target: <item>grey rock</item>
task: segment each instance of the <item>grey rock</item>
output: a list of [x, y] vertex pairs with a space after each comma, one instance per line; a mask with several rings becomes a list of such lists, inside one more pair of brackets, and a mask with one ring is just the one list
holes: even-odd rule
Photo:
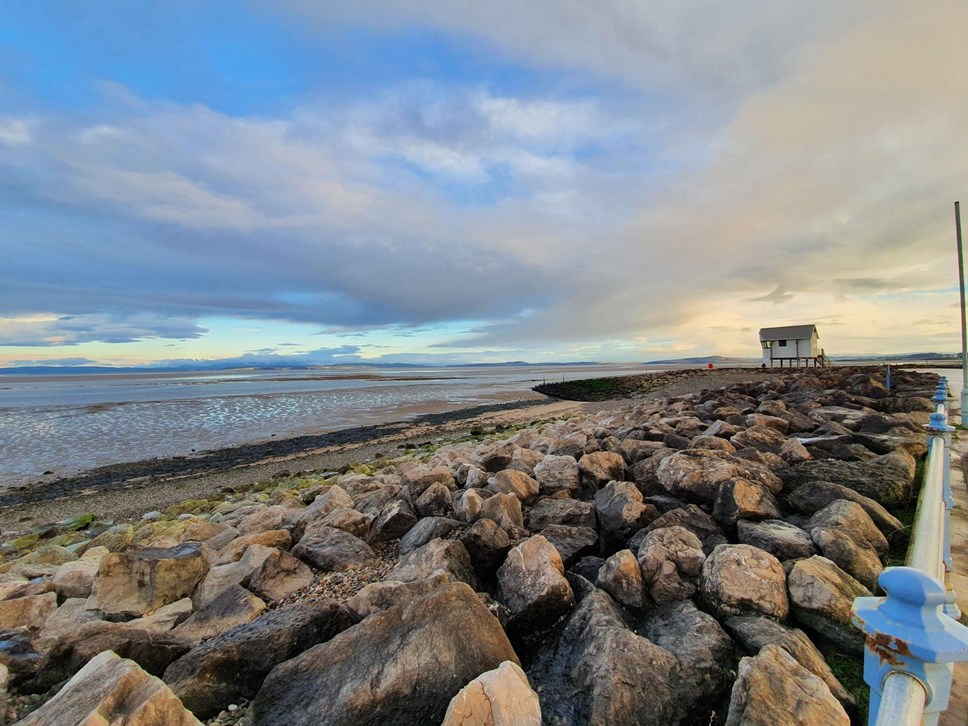
[[628, 548], [619, 551], [608, 558], [597, 574], [596, 585], [609, 594], [619, 604], [635, 612], [641, 611], [646, 605], [650, 604], [645, 592], [645, 587], [641, 571], [634, 554]]
[[183, 638], [194, 643], [198, 643], [234, 627], [254, 620], [266, 610], [267, 606], [263, 600], [239, 585], [231, 585], [206, 605], [198, 610], [171, 631], [173, 636]]
[[638, 551], [637, 556], [645, 587], [652, 599], [659, 604], [690, 598], [696, 593], [701, 572], [706, 558], [701, 548], [701, 542], [692, 532], [680, 526], [671, 526], [648, 532]]
[[552, 524], [545, 527], [538, 533], [549, 541], [559, 553], [566, 568], [583, 556], [595, 552], [599, 541], [598, 533], [590, 527], [579, 527]]
[[504, 531], [513, 532], [523, 529], [524, 523], [520, 500], [512, 495], [498, 493], [485, 500], [481, 512], [481, 518], [493, 519]]
[[495, 521], [486, 518], [477, 520], [468, 530], [461, 535], [461, 541], [467, 549], [475, 569], [481, 577], [491, 577], [503, 562], [511, 546], [511, 541], [508, 535]]
[[400, 540], [399, 555], [405, 555], [415, 550], [434, 539], [446, 537], [456, 530], [464, 529], [466, 525], [459, 521], [445, 517], [427, 517], [422, 519]]
[[383, 611], [425, 595], [440, 586], [454, 581], [445, 571], [439, 570], [426, 579], [404, 582], [389, 580], [368, 584], [347, 602], [347, 608], [354, 623], [362, 620], [374, 613]]
[[466, 583], [476, 589], [477, 579], [468, 551], [460, 541], [435, 539], [401, 557], [398, 563], [387, 575], [387, 579], [408, 582], [425, 579], [434, 575], [438, 570], [446, 572], [452, 580]]
[[410, 602], [372, 615], [347, 631], [274, 668], [249, 708], [247, 716], [252, 726], [286, 723], [325, 723], [331, 726], [388, 726], [392, 724], [440, 723], [452, 698], [472, 679], [506, 661], [517, 663], [517, 658], [497, 619], [490, 615], [472, 590], [461, 582], [436, 588], [428, 594]]
[[268, 674], [278, 664], [288, 661], [314, 645], [324, 642], [351, 626], [346, 609], [331, 599], [273, 610], [249, 623], [234, 628], [199, 645], [173, 663], [165, 670], [163, 679], [186, 706], [199, 718], [208, 718], [215, 715], [228, 704], [254, 697]]
[[538, 531], [549, 525], [567, 525], [575, 527], [596, 528], [597, 522], [594, 504], [573, 499], [572, 498], [543, 498], [535, 504], [530, 513], [528, 519], [529, 529], [533, 532]]
[[601, 529], [605, 534], [615, 540], [624, 541], [632, 534], [659, 517], [659, 512], [651, 505], [645, 504], [641, 493], [633, 483], [620, 481], [611, 481], [594, 494], [595, 509]]
[[759, 548], [771, 554], [781, 560], [793, 559], [812, 556], [817, 553], [817, 549], [809, 535], [801, 528], [778, 519], [769, 519], [757, 522], [742, 520], [737, 523], [737, 534], [739, 542]]
[[535, 535], [510, 550], [503, 564], [497, 572], [498, 588], [497, 598], [511, 611], [508, 629], [527, 632], [548, 627], [574, 605], [574, 596], [568, 581], [563, 577], [564, 565], [555, 547], [540, 535]]
[[779, 519], [782, 514], [776, 501], [770, 491], [758, 483], [741, 478], [723, 482], [716, 497], [713, 510], [713, 517], [722, 526], [731, 531], [740, 520]]
[[863, 652], [864, 644], [863, 634], [851, 624], [851, 607], [856, 597], [871, 597], [871, 592], [859, 582], [827, 558], [816, 556], [796, 561], [787, 576], [787, 585], [792, 610], [799, 622], [822, 635], [845, 650], [859, 654]]
[[312, 570], [299, 560], [287, 552], [275, 548], [272, 553], [253, 571], [246, 586], [249, 590], [268, 602], [277, 603], [282, 601], [295, 592], [311, 584], [313, 577]]
[[870, 460], [857, 462], [826, 459], [803, 462], [784, 471], [782, 477], [787, 488], [792, 490], [802, 485], [817, 481], [824, 481], [842, 485], [874, 500], [885, 507], [890, 508], [904, 505], [910, 495], [916, 466], [913, 457], [902, 450]]
[[372, 522], [369, 533], [368, 540], [373, 541], [389, 541], [400, 539], [417, 523], [418, 519], [410, 505], [403, 499], [395, 499], [384, 506], [379, 515]]
[[684, 507], [665, 513], [644, 528], [644, 533], [671, 526], [681, 526], [695, 534], [701, 542], [704, 553], [708, 556], [716, 546], [728, 543], [728, 539], [713, 518], [694, 504], [690, 504]]
[[581, 479], [585, 485], [595, 490], [614, 480], [621, 481], [625, 479], [626, 468], [624, 458], [615, 452], [599, 451], [583, 455], [578, 461]]
[[787, 502], [798, 510], [807, 514], [812, 514], [819, 511], [832, 502], [839, 499], [852, 501], [860, 505], [883, 533], [890, 534], [903, 528], [903, 523], [876, 501], [842, 485], [824, 481], [815, 481], [800, 485], [787, 496]]
[[310, 527], [292, 550], [293, 555], [323, 572], [341, 571], [375, 557], [375, 553], [365, 542], [343, 530], [316, 523]]

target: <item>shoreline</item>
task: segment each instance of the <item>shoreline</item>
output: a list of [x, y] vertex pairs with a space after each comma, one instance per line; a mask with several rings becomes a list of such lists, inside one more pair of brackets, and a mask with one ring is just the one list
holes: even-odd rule
[[208, 498], [226, 488], [251, 484], [308, 470], [336, 470], [348, 464], [398, 456], [408, 444], [456, 439], [468, 435], [474, 427], [525, 424], [538, 420], [593, 412], [635, 400], [667, 397], [777, 376], [777, 369], [722, 368], [713, 370], [690, 369], [640, 374], [652, 384], [630, 399], [624, 396], [600, 401], [581, 401], [554, 399], [525, 399], [420, 415], [409, 419], [238, 445], [190, 455], [113, 464], [50, 480], [41, 480], [0, 490], [0, 539], [10, 539], [24, 530], [89, 513], [114, 520], [137, 517], [150, 510], [160, 510], [186, 500]]

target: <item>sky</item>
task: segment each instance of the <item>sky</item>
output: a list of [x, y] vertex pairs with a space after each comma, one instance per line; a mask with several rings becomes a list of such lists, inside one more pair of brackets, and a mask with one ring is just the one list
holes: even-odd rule
[[959, 351], [960, 316], [953, 202], [968, 195], [968, 57], [964, 42], [968, 5], [962, 0], [820, 2], [649, 0], [482, 0], [472, 3], [432, 0], [72, 1], [16, 0], [0, 3], [0, 366], [87, 363], [133, 365], [209, 360], [320, 364], [365, 362], [636, 361], [706, 355], [759, 356], [758, 328], [815, 322], [827, 355]]

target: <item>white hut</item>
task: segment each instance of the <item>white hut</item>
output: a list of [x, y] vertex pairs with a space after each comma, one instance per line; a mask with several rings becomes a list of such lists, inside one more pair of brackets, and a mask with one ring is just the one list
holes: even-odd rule
[[758, 331], [763, 352], [763, 363], [773, 367], [777, 361], [780, 367], [784, 367], [784, 360], [791, 367], [803, 364], [807, 366], [822, 367], [826, 365], [826, 358], [824, 352], [819, 346], [819, 335], [815, 324], [765, 328]]

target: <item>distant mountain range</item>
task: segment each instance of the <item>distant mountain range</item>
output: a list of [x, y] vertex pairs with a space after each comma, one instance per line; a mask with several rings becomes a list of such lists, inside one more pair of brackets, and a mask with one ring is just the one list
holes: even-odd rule
[[[256, 361], [245, 366], [220, 364], [216, 361], [200, 361], [194, 363], [171, 366], [103, 366], [93, 365], [31, 366], [0, 367], [0, 375], [51, 375], [129, 373], [169, 373], [226, 370], [340, 370], [420, 368], [466, 368], [595, 366], [604, 363], [593, 361], [546, 362], [511, 361], [496, 363], [438, 364], [388, 363], [359, 363], [328, 365], [273, 365]], [[895, 363], [921, 361], [960, 361], [960, 354], [948, 353], [913, 353], [911, 354], [840, 356], [829, 356], [830, 360], [836, 362], [874, 362]], [[760, 365], [763, 359], [748, 357], [732, 357], [713, 355], [672, 359], [652, 360], [640, 364], [644, 366], [706, 365], [747, 367]], [[634, 366], [634, 361], [625, 365]]]
[[135, 373], [168, 373], [214, 371], [219, 370], [332, 370], [450, 368], [537, 367], [588, 366], [598, 365], [598, 362], [588, 361], [560, 362], [538, 362], [514, 361], [495, 363], [448, 364], [444, 365], [401, 363], [362, 363], [327, 365], [273, 365], [262, 363], [253, 363], [245, 366], [231, 365], [219, 365], [215, 361], [171, 366], [108, 366], [84, 365], [0, 367], [0, 375], [57, 375], [80, 374]]

